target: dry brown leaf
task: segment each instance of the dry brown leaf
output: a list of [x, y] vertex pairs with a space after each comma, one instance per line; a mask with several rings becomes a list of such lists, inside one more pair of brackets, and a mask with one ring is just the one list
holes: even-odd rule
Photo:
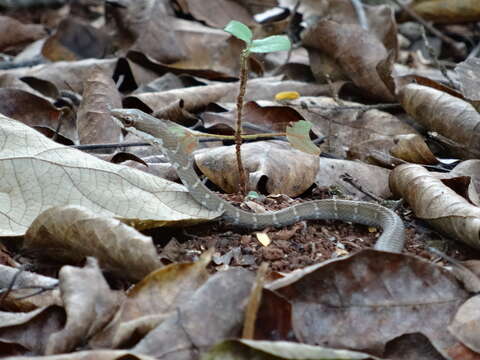
[[[151, 109], [155, 111], [164, 107], [180, 99], [184, 100], [185, 110], [193, 112], [202, 108], [212, 102], [235, 102], [238, 92], [238, 83], [221, 83], [204, 86], [198, 86], [155, 93], [147, 93], [134, 96], [129, 96], [124, 99], [124, 106], [127, 107], [131, 104], [133, 108], [140, 101], [146, 104]], [[297, 91], [303, 96], [314, 96], [329, 93], [329, 88], [325, 85], [319, 85], [293, 81], [280, 81], [269, 78], [261, 78], [248, 81], [246, 93], [244, 101], [270, 100], [274, 99], [275, 94], [282, 91]]]
[[381, 359], [366, 353], [357, 352], [346, 350], [336, 349], [284, 341], [259, 341], [243, 339], [228, 340], [215, 346], [207, 353], [208, 357], [205, 357], [209, 360], [222, 360], [226, 359], [245, 360], [255, 359], [256, 360], [264, 360], [279, 359], [286, 360], [309, 359], [325, 359], [374, 360], [381, 360]]
[[193, 0], [180, 0], [178, 2], [182, 12], [190, 15], [194, 18], [205, 23], [209, 26], [218, 28], [222, 28], [227, 25], [228, 22], [233, 19], [237, 20], [249, 26], [253, 25], [255, 22], [249, 11], [238, 2], [230, 0], [217, 0], [206, 2], [200, 2]]
[[118, 309], [121, 298], [120, 293], [116, 293], [110, 289], [102, 274], [97, 262], [94, 258], [88, 258], [84, 267], [80, 268], [65, 266], [61, 269], [59, 275], [60, 287], [67, 317], [65, 327], [61, 330], [50, 335], [45, 350], [46, 355], [69, 352], [73, 350], [78, 346], [84, 344], [86, 339], [90, 338], [103, 328], [111, 320]]
[[89, 58], [103, 58], [109, 51], [111, 40], [103, 30], [100, 30], [76, 18], [68, 17], [59, 24], [54, 34], [49, 37], [44, 44], [42, 50], [42, 55], [51, 61], [71, 61]]
[[479, 76], [480, 68], [480, 59], [475, 57], [466, 60], [460, 63], [455, 67], [455, 71], [458, 75], [458, 81], [460, 85], [461, 90], [466, 99], [477, 102], [480, 101], [480, 80]]
[[132, 345], [155, 327], [167, 317], [169, 313], [190, 300], [195, 291], [205, 283], [209, 276], [206, 267], [211, 261], [212, 252], [207, 252], [201, 256], [199, 261], [192, 263], [171, 264], [150, 274], [128, 291], [127, 297], [113, 320], [105, 330], [95, 336], [89, 344], [94, 348], [117, 348], [126, 344]]
[[12, 344], [19, 345], [24, 349], [24, 353], [40, 355], [43, 354], [49, 337], [54, 333], [62, 329], [65, 322], [65, 313], [62, 307], [55, 306], [49, 306], [25, 313], [4, 312], [0, 312], [0, 343], [5, 344]]
[[436, 132], [460, 144], [465, 145], [464, 151], [460, 152], [458, 150], [452, 155], [464, 158], [476, 158], [480, 150], [480, 144], [477, 139], [480, 135], [480, 116], [473, 106], [463, 100], [438, 90], [425, 86], [414, 84], [410, 84], [401, 88], [399, 92], [399, 99], [406, 112], [422, 125], [430, 131]]
[[480, 20], [480, 3], [476, 0], [416, 0], [411, 6], [412, 10], [414, 11], [423, 18], [438, 23], [450, 23], [473, 22]]
[[[334, 16], [319, 21], [305, 31], [302, 36], [302, 43], [307, 47], [311, 60], [312, 70], [318, 81], [324, 82], [324, 77], [327, 72], [333, 80], [338, 80], [338, 75], [334, 75], [335, 67], [339, 67], [344, 76], [350, 78], [360, 88], [366, 90], [368, 96], [385, 101], [393, 101], [394, 97], [377, 74], [376, 65], [387, 57], [389, 51], [397, 52], [396, 27], [391, 7], [383, 7], [369, 8], [369, 17], [370, 31], [366, 31], [357, 23], [355, 12], [350, 1], [340, 0], [342, 1], [328, 1], [329, 9], [325, 12]], [[323, 68], [325, 62], [331, 69]]]
[[245, 308], [254, 280], [254, 274], [241, 268], [233, 268], [226, 271], [214, 273], [192, 296], [190, 300], [181, 306], [147, 335], [131, 350], [165, 360], [188, 359], [197, 356], [215, 344], [225, 339], [239, 337], [242, 329]]
[[100, 216], [116, 216], [132, 223], [141, 228], [146, 228], [171, 224], [192, 223], [214, 218], [221, 214], [203, 208], [191, 197], [183, 186], [126, 167], [105, 162], [75, 149], [66, 147], [53, 142], [37, 132], [21, 123], [0, 115], [0, 172], [5, 180], [0, 183], [0, 189], [3, 199], [0, 203], [0, 236], [14, 236], [23, 235], [36, 217], [42, 212], [50, 207], [68, 204], [84, 206]]
[[475, 159], [473, 160], [467, 160], [460, 163], [449, 173], [452, 176], [467, 176], [471, 178], [468, 193], [468, 199], [476, 205], [480, 207], [480, 200], [478, 194], [480, 194], [480, 160]]
[[130, 49], [137, 50], [146, 54], [159, 61], [170, 63], [180, 60], [186, 57], [186, 51], [177, 35], [173, 24], [174, 18], [172, 9], [169, 1], [163, 0], [159, 1], [151, 0], [126, 0], [122, 2], [122, 6], [117, 6], [109, 7], [110, 18], [114, 20], [114, 26], [117, 32], [117, 41], [122, 49]]
[[83, 98], [78, 111], [77, 118], [77, 122], [80, 144], [120, 143], [123, 139], [122, 130], [118, 124], [112, 120], [110, 109], [122, 107], [121, 97], [111, 77], [107, 75], [101, 70], [94, 70], [85, 82], [84, 89]]
[[46, 30], [42, 25], [30, 24], [24, 24], [10, 17], [4, 16], [0, 16], [0, 51], [4, 51], [13, 46], [22, 46], [29, 43], [46, 36]]
[[95, 68], [102, 69], [105, 74], [112, 74], [117, 64], [117, 59], [86, 59], [82, 60], [69, 62], [65, 61], [39, 65], [29, 68], [24, 67], [16, 69], [6, 70], [0, 70], [0, 75], [7, 74], [20, 77], [30, 76], [49, 81], [55, 85], [59, 89], [66, 89], [81, 93], [83, 92], [83, 86], [84, 82]]
[[[251, 191], [260, 191], [259, 186], [264, 186], [268, 194], [285, 194], [292, 197], [300, 195], [312, 185], [319, 165], [318, 157], [293, 149], [288, 143], [279, 141], [261, 141], [242, 145], [242, 161], [245, 169], [249, 176], [247, 189]], [[203, 151], [195, 156], [196, 164], [209, 179], [227, 193], [233, 193], [238, 191], [239, 178], [234, 146], [224, 146]]]
[[298, 341], [310, 344], [324, 345], [339, 348], [359, 349], [381, 356], [388, 341], [404, 334], [418, 332], [425, 334], [440, 353], [445, 354], [445, 349], [456, 342], [446, 329], [454, 313], [467, 297], [467, 293], [447, 270], [416, 257], [370, 250], [363, 250], [355, 255], [314, 265], [293, 273], [266, 286], [283, 296], [292, 303], [292, 317], [293, 331]]
[[[354, 198], [361, 199], [365, 197], [365, 192], [371, 193], [378, 197], [388, 199], [391, 195], [388, 183], [388, 179], [390, 171], [384, 168], [355, 161], [343, 160], [337, 159], [321, 158], [319, 168], [316, 177], [315, 182], [318, 187], [323, 189], [339, 187], [341, 188], [342, 195], [350, 195]], [[349, 175], [356, 186], [342, 179], [345, 174]], [[361, 191], [357, 188], [359, 187], [363, 190]]]
[[428, 165], [434, 165], [439, 163], [438, 159], [434, 155], [431, 151], [428, 146], [420, 135], [414, 134], [407, 134], [403, 135], [397, 135], [394, 140], [397, 143], [390, 150], [391, 154], [396, 157], [411, 163], [423, 164]]
[[393, 193], [404, 198], [411, 207], [417, 217], [423, 219], [438, 230], [457, 240], [461, 241], [475, 248], [480, 248], [480, 208], [471, 204], [467, 200], [445, 185], [444, 183], [421, 166], [412, 164], [397, 166], [392, 172], [390, 176], [390, 187]]
[[467, 300], [459, 309], [448, 328], [451, 334], [457, 338], [462, 343], [475, 352], [480, 352], [480, 345], [478, 337], [480, 322], [479, 313], [478, 309], [480, 304], [480, 295], [476, 295]]
[[[394, 144], [394, 136], [401, 134], [417, 133], [414, 129], [396, 117], [386, 112], [375, 109], [362, 109], [362, 104], [351, 102], [343, 102], [341, 106], [331, 98], [323, 97], [304, 97], [290, 102], [304, 119], [312, 123], [314, 133], [323, 135], [327, 137], [321, 149], [344, 158], [348, 154], [352, 158], [358, 158], [363, 159], [368, 158], [370, 152], [377, 151], [388, 153], [390, 149]], [[302, 103], [308, 105], [302, 107]]]
[[386, 350], [383, 358], [395, 360], [411, 359], [434, 360], [446, 360], [438, 351], [436, 351], [427, 337], [420, 333], [409, 334], [403, 335], [391, 341], [387, 345]]
[[149, 273], [161, 266], [157, 256], [156, 250], [151, 238], [144, 235], [127, 225], [114, 218], [100, 215], [79, 206], [71, 205], [60, 207], [52, 207], [41, 213], [33, 222], [26, 233], [23, 247], [36, 253], [42, 257], [51, 258], [60, 262], [78, 263], [88, 256], [93, 256], [98, 259], [102, 268], [111, 272], [120, 277], [135, 281], [140, 280]]
[[6, 116], [19, 121], [34, 128], [47, 130], [48, 132], [53, 133], [59, 128], [59, 122], [63, 123], [58, 132], [58, 133], [73, 142], [77, 139], [75, 119], [67, 116], [62, 116], [62, 110], [53, 105], [51, 101], [20, 89], [6, 88], [0, 88], [0, 113]]

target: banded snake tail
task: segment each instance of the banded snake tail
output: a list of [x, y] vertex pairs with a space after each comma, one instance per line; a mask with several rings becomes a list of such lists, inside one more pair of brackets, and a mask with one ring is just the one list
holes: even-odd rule
[[374, 246], [378, 250], [394, 252], [401, 252], [404, 246], [404, 226], [402, 221], [396, 213], [385, 207], [374, 203], [359, 201], [329, 199], [306, 202], [278, 211], [258, 214], [245, 211], [234, 206], [211, 191], [201, 182], [193, 167], [193, 157], [186, 148], [184, 138], [186, 133], [181, 126], [169, 121], [163, 121], [136, 109], [115, 109], [110, 112], [122, 125], [125, 129], [133, 132], [159, 148], [173, 165], [183, 183], [194, 199], [210, 210], [215, 210], [223, 212], [222, 218], [228, 222], [247, 229], [260, 229], [268, 226], [281, 227], [305, 220], [330, 219], [358, 223], [370, 226], [380, 227], [384, 230]]

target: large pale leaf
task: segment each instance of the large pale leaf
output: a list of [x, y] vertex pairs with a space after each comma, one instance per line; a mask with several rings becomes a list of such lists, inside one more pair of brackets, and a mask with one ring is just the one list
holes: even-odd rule
[[53, 206], [72, 204], [84, 206], [101, 215], [115, 216], [130, 220], [143, 228], [183, 222], [191, 223], [216, 217], [220, 214], [203, 208], [191, 197], [183, 186], [122, 166], [108, 163], [74, 149], [59, 145], [30, 128], [14, 120], [0, 115], [0, 173], [3, 180], [0, 185], [0, 236], [22, 236], [39, 213]]

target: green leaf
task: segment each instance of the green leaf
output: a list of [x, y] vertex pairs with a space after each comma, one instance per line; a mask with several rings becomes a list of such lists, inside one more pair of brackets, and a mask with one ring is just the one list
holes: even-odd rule
[[286, 128], [286, 136], [292, 147], [296, 149], [304, 152], [310, 154], [316, 155], [320, 155], [321, 151], [310, 139], [309, 133], [312, 126], [310, 122], [304, 120], [300, 120], [290, 125]]
[[250, 47], [250, 52], [259, 53], [265, 53], [277, 51], [283, 51], [291, 49], [291, 43], [288, 37], [284, 35], [273, 35], [275, 36], [270, 36], [266, 38], [261, 39], [253, 40]]
[[241, 40], [243, 40], [249, 47], [251, 43], [253, 36], [252, 31], [244, 24], [238, 21], [233, 20], [228, 23], [224, 29], [227, 32]]

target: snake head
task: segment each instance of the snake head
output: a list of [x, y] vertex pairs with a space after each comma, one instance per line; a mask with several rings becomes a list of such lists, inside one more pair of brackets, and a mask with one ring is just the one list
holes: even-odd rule
[[133, 127], [141, 118], [141, 113], [139, 110], [135, 109], [112, 109], [110, 112], [113, 117], [120, 122], [123, 126], [124, 127]]

